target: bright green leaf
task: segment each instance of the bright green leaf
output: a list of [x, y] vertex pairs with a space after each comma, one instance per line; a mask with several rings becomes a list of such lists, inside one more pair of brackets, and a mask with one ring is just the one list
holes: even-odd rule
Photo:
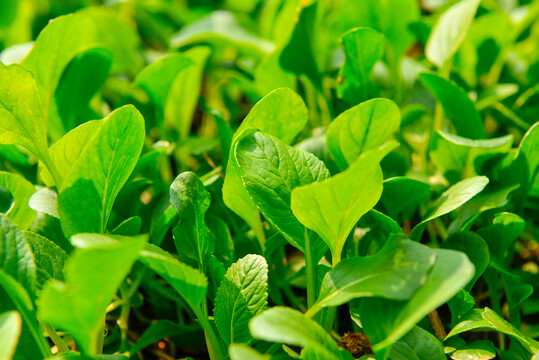
[[66, 264], [64, 272], [66, 282], [53, 281], [46, 283], [42, 290], [38, 303], [38, 312], [40, 319], [66, 331], [73, 336], [83, 352], [92, 355], [97, 354], [99, 339], [103, 336], [101, 331], [105, 319], [106, 309], [121, 283], [127, 275], [145, 243], [145, 238], [130, 238], [110, 235], [90, 234], [76, 234], [71, 239], [74, 245], [78, 248]]
[[237, 144], [235, 155], [238, 165], [245, 174], [242, 178], [245, 187], [260, 210], [264, 215], [283, 235], [292, 245], [305, 252], [305, 238], [306, 234], [304, 226], [296, 219], [290, 207], [292, 190], [297, 187], [328, 179], [330, 175], [324, 164], [313, 155], [285, 144], [272, 136], [258, 132], [243, 137]]
[[425, 50], [425, 54], [428, 60], [440, 68], [444, 67], [448, 61], [453, 57], [463, 41], [475, 16], [480, 0], [461, 0], [452, 6], [441, 15], [433, 29], [428, 39]]
[[327, 145], [331, 154], [341, 169], [346, 169], [348, 165], [355, 161], [361, 153], [378, 147], [388, 140], [399, 128], [400, 124], [400, 112], [397, 106], [392, 100], [386, 99], [373, 99], [355, 106], [339, 115], [329, 126], [326, 135]]
[[11, 359], [15, 352], [21, 331], [22, 325], [22, 320], [20, 314], [16, 311], [3, 312], [5, 313], [0, 314], [0, 359]]
[[482, 121], [473, 103], [465, 92], [457, 85], [433, 73], [423, 73], [418, 77], [421, 81], [434, 95], [441, 105], [447, 117], [452, 121], [458, 135], [462, 137], [473, 139], [484, 139], [486, 136]]
[[106, 118], [98, 131], [73, 165], [71, 171], [65, 178], [62, 189], [59, 195], [59, 212], [63, 230], [67, 237], [76, 233], [87, 232], [104, 233], [114, 200], [129, 177], [136, 164], [143, 146], [145, 134], [144, 127], [144, 119], [134, 106], [125, 106], [113, 112]]
[[339, 77], [342, 82], [337, 89], [338, 95], [346, 100], [351, 104], [355, 104], [368, 99], [369, 89], [368, 90], [370, 74], [376, 62], [383, 56], [386, 39], [381, 33], [371, 28], [357, 28], [347, 31], [341, 38], [345, 55], [344, 63], [339, 72]]
[[170, 188], [170, 201], [178, 213], [180, 221], [173, 231], [176, 247], [181, 258], [185, 258], [197, 265], [204, 271], [215, 248], [215, 238], [207, 226], [205, 220], [205, 215], [211, 203], [211, 196], [197, 175], [191, 172], [186, 172], [181, 174], [175, 179]]
[[258, 102], [251, 110], [235, 133], [231, 144], [229, 157], [223, 189], [223, 200], [226, 205], [246, 221], [254, 230], [260, 241], [264, 238], [259, 214], [256, 206], [242, 183], [241, 172], [234, 156], [235, 144], [246, 134], [245, 129], [254, 128], [276, 137], [286, 144], [290, 144], [308, 122], [307, 109], [301, 97], [290, 89], [281, 88], [271, 92]]
[[373, 256], [367, 257], [356, 257], [343, 260], [327, 273], [323, 279], [318, 299], [310, 313], [326, 306], [338, 306], [358, 297], [372, 297], [377, 296], [394, 299], [408, 299], [412, 294], [423, 282], [427, 272], [434, 264], [435, 254], [427, 247], [412, 241], [403, 235], [393, 236], [389, 238], [383, 248]]
[[392, 141], [377, 149], [372, 150], [363, 154], [345, 171], [325, 181], [299, 187], [292, 191], [291, 206], [293, 214], [302, 224], [318, 233], [330, 248], [333, 257], [340, 259], [344, 243], [350, 232], [362, 215], [371, 210], [380, 198], [382, 191], [383, 176], [379, 164], [383, 157], [397, 146], [396, 142]]
[[217, 327], [221, 336], [227, 345], [234, 343], [249, 343], [252, 339], [248, 329], [248, 324], [251, 319], [268, 307], [267, 302], [268, 295], [267, 290], [267, 279], [268, 267], [266, 261], [262, 256], [256, 255], [249, 255], [239, 260], [228, 269], [217, 293], [214, 313]]
[[412, 239], [417, 240], [420, 238], [427, 223], [432, 220], [444, 215], [458, 208], [483, 190], [489, 181], [487, 177], [483, 176], [478, 176], [464, 180], [454, 185], [444, 192], [428, 209], [424, 220], [413, 228], [411, 236]]
[[455, 251], [438, 249], [434, 250], [436, 254], [436, 261], [425, 283], [405, 302], [379, 298], [367, 298], [361, 300], [359, 311], [364, 329], [373, 344], [374, 351], [382, 350], [398, 340], [409, 331], [423, 318], [429, 313], [447, 301], [453, 296], [472, 279], [474, 272], [474, 267], [465, 254]]
[[30, 247], [33, 254], [36, 266], [37, 284], [38, 289], [41, 289], [46, 282], [53, 279], [64, 281], [64, 276], [63, 271], [65, 262], [67, 262], [68, 256], [60, 247], [48, 239], [40, 235], [30, 232], [24, 232], [24, 236]]
[[13, 198], [13, 203], [7, 212], [6, 215], [16, 226], [23, 230], [28, 228], [32, 223], [36, 215], [35, 211], [29, 207], [29, 201], [31, 197], [36, 191], [34, 185], [18, 174], [0, 171], [0, 186], [8, 190], [11, 194]]

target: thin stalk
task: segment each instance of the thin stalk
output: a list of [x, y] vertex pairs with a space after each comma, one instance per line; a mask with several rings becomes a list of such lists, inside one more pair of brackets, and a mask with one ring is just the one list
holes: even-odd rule
[[192, 309], [199, 321], [204, 331], [206, 339], [209, 355], [211, 360], [218, 360], [225, 359], [225, 355], [218, 339], [213, 328], [208, 319], [204, 313], [202, 308], [195, 306], [191, 306]]
[[47, 153], [42, 155], [42, 160], [44, 164], [47, 168], [53, 179], [57, 189], [60, 190], [62, 185], [62, 178], [58, 172], [50, 157], [51, 156]]
[[314, 265], [312, 256], [311, 251], [311, 247], [310, 240], [306, 227], [305, 230], [305, 258], [306, 266], [307, 288], [307, 307], [310, 308], [312, 307], [316, 300], [316, 269]]
[[46, 323], [40, 322], [46, 333], [56, 346], [58, 348], [59, 352], [69, 352], [70, 350], [63, 340], [57, 333], [50, 325]]
[[125, 288], [124, 283], [120, 288], [120, 292], [122, 299], [120, 315], [119, 319], [117, 321], [118, 327], [119, 325], [121, 335], [121, 339], [120, 352], [126, 351], [128, 346], [128, 338], [127, 334], [128, 330], [128, 324], [130, 313], [131, 306], [130, 301], [130, 289]]

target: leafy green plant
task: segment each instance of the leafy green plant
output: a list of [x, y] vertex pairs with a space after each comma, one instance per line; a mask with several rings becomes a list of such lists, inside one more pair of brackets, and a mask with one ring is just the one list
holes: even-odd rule
[[78, 359], [347, 360], [539, 359], [539, 243], [539, 86], [539, 0], [341, 0], [102, 1], [6, 0], [0, 2], [0, 360]]

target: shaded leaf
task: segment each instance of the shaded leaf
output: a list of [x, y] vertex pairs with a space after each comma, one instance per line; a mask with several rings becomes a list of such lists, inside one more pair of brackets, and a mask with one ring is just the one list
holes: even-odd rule
[[57, 281], [47, 282], [43, 288], [38, 303], [38, 312], [40, 319], [66, 331], [73, 336], [82, 351], [88, 354], [95, 355], [98, 339], [102, 336], [101, 329], [105, 319], [106, 309], [121, 283], [127, 275], [145, 243], [145, 238], [129, 238], [118, 236], [94, 234], [76, 234], [71, 239], [72, 243], [78, 248], [66, 264], [64, 272], [66, 282]]
[[8, 190], [11, 194], [13, 198], [13, 203], [5, 215], [18, 227], [23, 230], [28, 228], [32, 223], [37, 213], [29, 206], [30, 197], [36, 192], [34, 185], [18, 174], [0, 171], [0, 186]]

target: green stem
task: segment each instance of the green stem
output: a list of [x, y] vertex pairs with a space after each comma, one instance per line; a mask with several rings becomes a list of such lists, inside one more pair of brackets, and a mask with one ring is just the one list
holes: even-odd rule
[[118, 327], [119, 325], [121, 335], [121, 339], [120, 352], [126, 351], [128, 346], [128, 339], [127, 335], [128, 329], [128, 324], [130, 313], [131, 306], [130, 301], [130, 289], [125, 289], [125, 282], [120, 288], [120, 292], [122, 299], [120, 316], [117, 321]]
[[314, 265], [311, 251], [311, 247], [310, 240], [307, 229], [305, 227], [305, 258], [306, 266], [307, 288], [307, 307], [310, 308], [312, 307], [316, 300], [316, 269]]
[[199, 321], [204, 331], [206, 339], [209, 355], [211, 360], [218, 360], [225, 359], [225, 355], [221, 346], [218, 338], [213, 328], [201, 307], [193, 306], [189, 304]]
[[50, 325], [46, 323], [40, 322], [46, 333], [56, 346], [58, 348], [59, 352], [69, 352], [70, 350], [69, 348], [62, 339], [57, 333]]
[[47, 168], [53, 179], [55, 184], [58, 191], [60, 191], [62, 184], [62, 178], [58, 172], [47, 150], [47, 153], [43, 154], [42, 155], [42, 160], [44, 164]]

